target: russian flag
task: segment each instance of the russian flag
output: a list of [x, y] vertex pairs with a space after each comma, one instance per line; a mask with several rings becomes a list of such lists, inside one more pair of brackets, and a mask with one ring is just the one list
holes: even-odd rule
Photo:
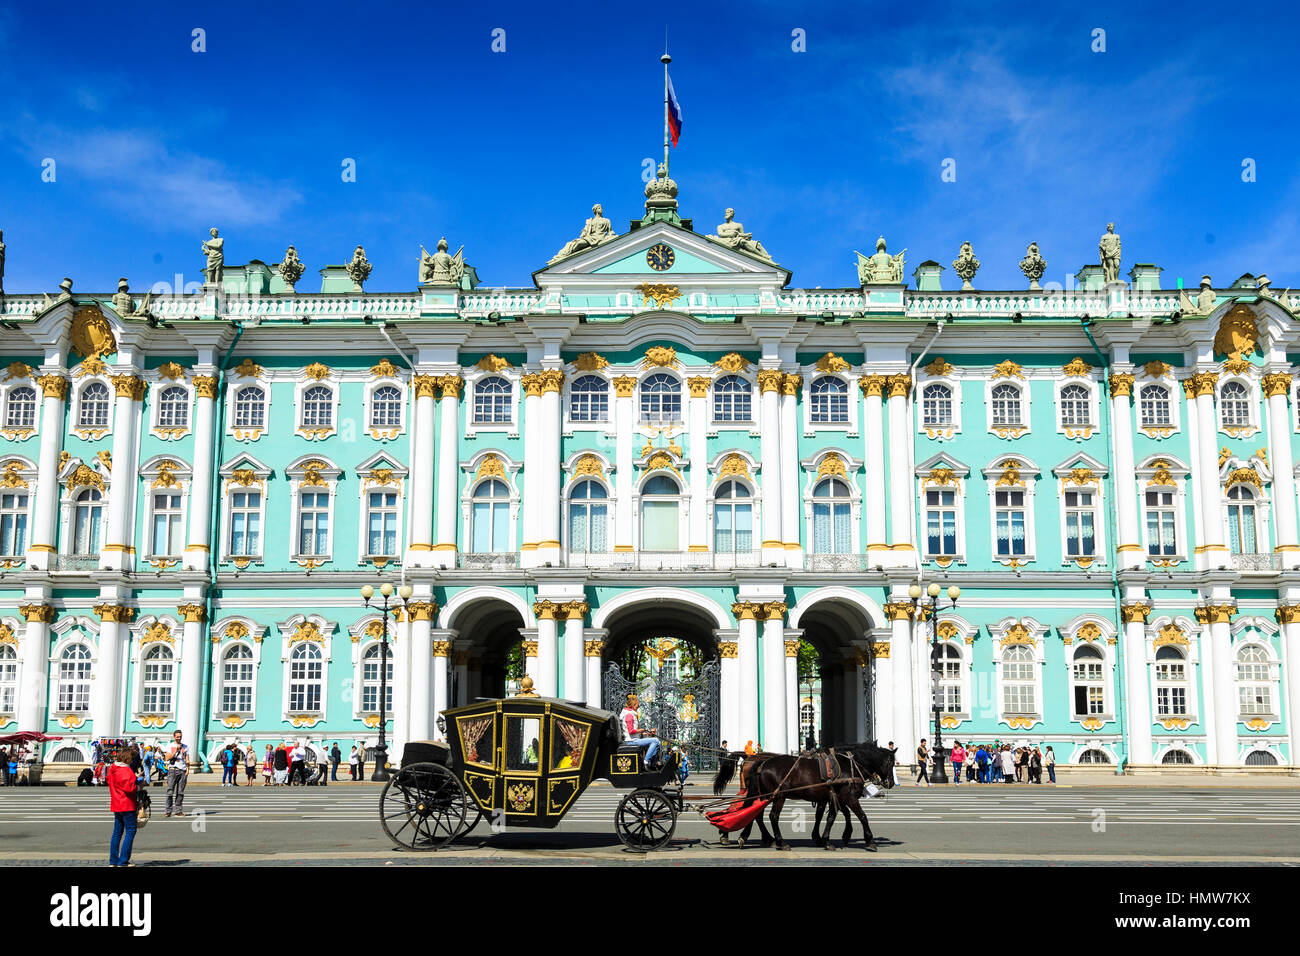
[[668, 108], [668, 123], [672, 146], [676, 148], [682, 127], [682, 113], [670, 76], [667, 80]]

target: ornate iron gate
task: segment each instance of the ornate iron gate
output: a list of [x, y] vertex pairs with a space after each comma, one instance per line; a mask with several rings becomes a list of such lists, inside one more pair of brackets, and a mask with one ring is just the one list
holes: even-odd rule
[[662, 666], [655, 676], [647, 676], [638, 681], [625, 678], [616, 662], [606, 666], [602, 688], [604, 708], [617, 713], [623, 709], [627, 694], [634, 693], [639, 697], [642, 726], [655, 729], [661, 740], [682, 741], [688, 750], [692, 773], [711, 772], [717, 768], [718, 758], [715, 751], [720, 742], [720, 663], [715, 660], [704, 664], [699, 673], [691, 678], [682, 678]]

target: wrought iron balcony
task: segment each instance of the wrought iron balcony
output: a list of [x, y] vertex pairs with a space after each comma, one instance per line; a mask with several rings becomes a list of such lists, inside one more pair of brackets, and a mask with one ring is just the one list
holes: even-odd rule
[[54, 571], [75, 572], [95, 571], [99, 569], [101, 559], [99, 554], [88, 555], [70, 554], [56, 554], [51, 557], [50, 569]]
[[815, 572], [864, 572], [869, 570], [868, 558], [867, 554], [807, 554], [804, 561], [804, 570]]
[[1280, 571], [1282, 567], [1281, 560], [1281, 555], [1273, 553], [1235, 553], [1230, 556], [1230, 567], [1234, 570], [1244, 572], [1263, 572]]
[[457, 567], [466, 570], [507, 570], [519, 568], [519, 554], [515, 552], [493, 552], [491, 553], [458, 553], [457, 558]]

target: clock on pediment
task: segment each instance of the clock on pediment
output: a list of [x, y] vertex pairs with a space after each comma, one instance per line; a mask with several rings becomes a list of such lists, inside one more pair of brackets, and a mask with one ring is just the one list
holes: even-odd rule
[[656, 271], [665, 271], [673, 266], [675, 259], [675, 254], [673, 249], [665, 243], [660, 242], [649, 247], [646, 252], [646, 260], [648, 265]]

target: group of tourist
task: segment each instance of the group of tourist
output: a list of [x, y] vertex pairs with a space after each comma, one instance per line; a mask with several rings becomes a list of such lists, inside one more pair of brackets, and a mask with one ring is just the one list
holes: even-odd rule
[[[1056, 784], [1056, 760], [1053, 748], [1049, 745], [1044, 750], [1037, 746], [1016, 746], [996, 740], [991, 744], [955, 741], [947, 756], [951, 764], [951, 777], [954, 785], [959, 785], [964, 781], [974, 783], [1023, 783], [1041, 784], [1043, 769], [1047, 770], [1050, 783]], [[930, 775], [936, 757], [923, 738], [917, 749], [917, 775], [915, 786], [931, 786]]]
[[9, 786], [19, 784], [19, 768], [30, 761], [31, 755], [26, 746], [11, 745], [7, 748], [0, 747], [0, 785]]

